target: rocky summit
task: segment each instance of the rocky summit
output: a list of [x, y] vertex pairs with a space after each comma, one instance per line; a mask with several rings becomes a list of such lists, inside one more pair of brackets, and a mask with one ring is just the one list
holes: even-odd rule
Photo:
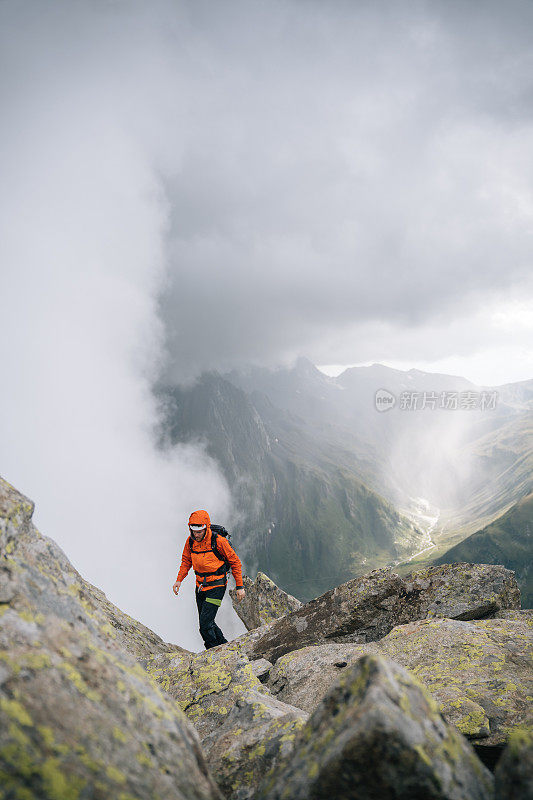
[[249, 631], [235, 640], [197, 654], [167, 642], [109, 602], [104, 593], [83, 579], [60, 548], [33, 526], [33, 502], [0, 477], [0, 799], [5, 800], [165, 799], [268, 800], [370, 798], [475, 800], [532, 797], [533, 612], [520, 608], [520, 594], [513, 572], [499, 565], [465, 564], [440, 565], [402, 577], [386, 568], [351, 580], [302, 605], [261, 573], [247, 583], [246, 605], [234, 604]]

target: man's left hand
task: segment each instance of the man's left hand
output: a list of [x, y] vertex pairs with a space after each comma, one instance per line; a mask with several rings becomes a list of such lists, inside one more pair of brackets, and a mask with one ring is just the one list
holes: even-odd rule
[[236, 598], [238, 602], [240, 602], [244, 599], [245, 595], [245, 591], [244, 588], [242, 588], [236, 590]]

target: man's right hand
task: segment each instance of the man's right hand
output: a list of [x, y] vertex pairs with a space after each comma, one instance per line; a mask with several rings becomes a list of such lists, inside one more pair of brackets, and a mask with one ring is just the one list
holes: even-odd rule
[[173, 586], [173, 590], [176, 595], [178, 595], [179, 590], [181, 583], [181, 581], [176, 581]]

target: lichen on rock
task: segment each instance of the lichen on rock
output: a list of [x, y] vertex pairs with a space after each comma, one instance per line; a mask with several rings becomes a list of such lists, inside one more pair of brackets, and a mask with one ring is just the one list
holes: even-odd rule
[[[30, 521], [34, 505], [0, 477], [0, 591], [3, 599], [0, 625], [0, 796], [21, 798], [38, 797], [47, 800], [75, 800], [79, 797], [160, 800], [192, 798], [199, 800], [220, 800], [219, 792], [210, 775], [196, 730], [179, 709], [136, 660], [133, 653], [145, 653], [150, 645], [165, 652], [166, 646], [156, 635], [136, 623], [91, 590], [52, 541], [44, 539]], [[111, 638], [106, 627], [112, 616], [124, 629]], [[82, 600], [89, 595], [94, 606], [89, 612]]]
[[344, 800], [354, 797], [354, 786], [361, 797], [393, 797], [399, 800], [423, 797], [428, 799], [479, 800], [492, 798], [492, 776], [481, 763], [470, 746], [457, 730], [445, 722], [435, 701], [419, 681], [400, 666], [379, 656], [365, 655], [356, 661], [330, 688], [299, 733], [291, 754], [285, 762], [266, 776], [256, 796], [257, 800], [303, 800], [329, 797]]
[[[244, 600], [232, 602], [234, 609], [243, 622], [248, 630], [252, 630], [277, 619], [294, 610], [298, 609], [302, 604], [299, 600], [288, 594], [279, 587], [266, 575], [262, 572], [258, 572], [254, 582], [247, 575], [243, 576], [243, 585], [246, 593]], [[234, 599], [236, 590], [230, 590], [230, 596]]]

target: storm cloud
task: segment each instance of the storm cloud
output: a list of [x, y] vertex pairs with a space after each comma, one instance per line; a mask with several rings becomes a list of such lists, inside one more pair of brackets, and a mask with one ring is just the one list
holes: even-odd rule
[[532, 3], [277, 1], [68, 0], [6, 0], [0, 5], [1, 145], [0, 442], [2, 476], [36, 501], [36, 521], [42, 531], [57, 540], [84, 575], [109, 593], [110, 598], [167, 638], [187, 646], [199, 645], [195, 624], [184, 625], [177, 603], [193, 618], [192, 598], [171, 596], [188, 513], [201, 506], [231, 525], [230, 493], [215, 465], [200, 448], [182, 447], [163, 453], [153, 443], [159, 415], [151, 389], [157, 379], [185, 381], [210, 368], [224, 369], [247, 362], [280, 365], [303, 353], [318, 364], [379, 360], [433, 360], [500, 349], [506, 364], [531, 352], [532, 107], [530, 35], [533, 13]]
[[[287, 363], [303, 351], [316, 363], [350, 363], [372, 359], [436, 360], [458, 351], [519, 345], [516, 329], [511, 341], [492, 317], [531, 295], [532, 150], [532, 61], [529, 32], [533, 21], [532, 4], [290, 2], [286, 3], [198, 4], [195, 22], [198, 44], [191, 79], [192, 94], [182, 166], [165, 185], [171, 208], [169, 236], [169, 284], [161, 300], [170, 351], [169, 370], [177, 380], [204, 367], [226, 367], [248, 359], [257, 363]], [[531, 320], [526, 334], [531, 345]]]

